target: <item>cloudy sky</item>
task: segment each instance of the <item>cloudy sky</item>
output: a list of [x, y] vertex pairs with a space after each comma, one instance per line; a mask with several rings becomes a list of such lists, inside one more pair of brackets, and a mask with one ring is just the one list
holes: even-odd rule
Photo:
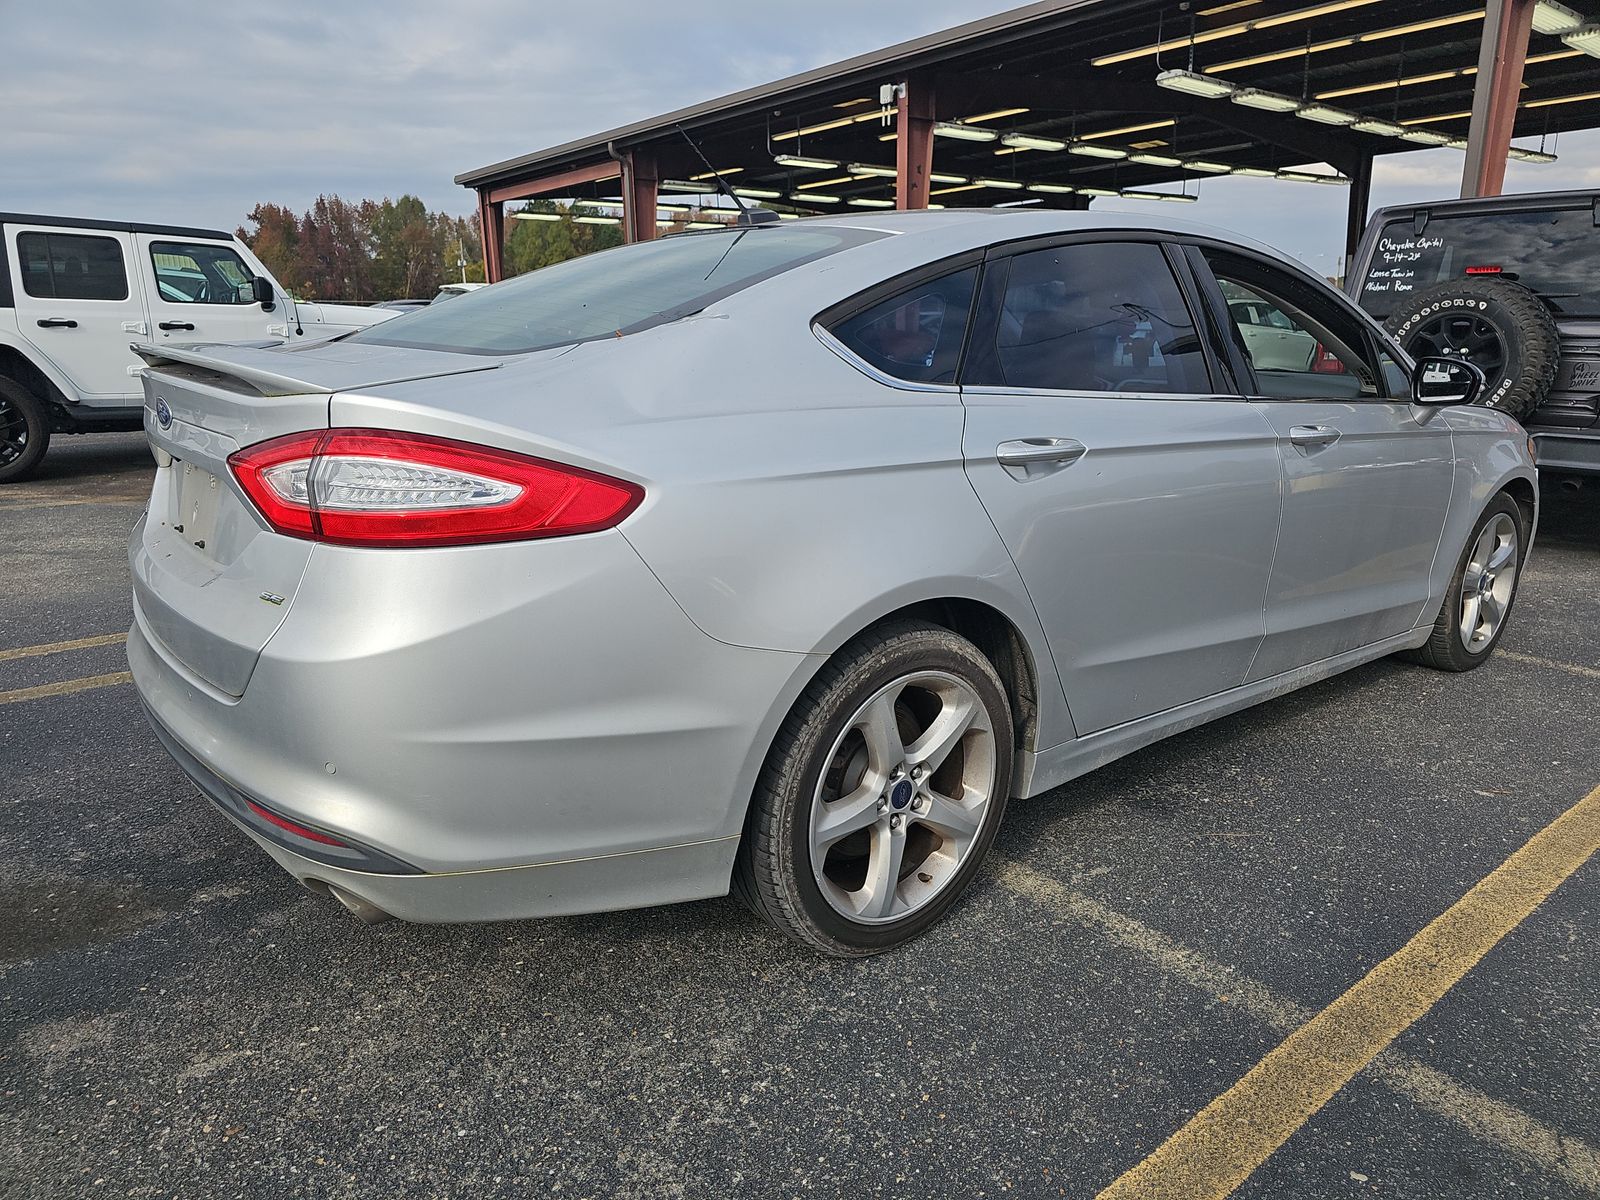
[[[50, 0], [0, 0], [0, 43], [7, 47], [0, 79], [0, 209], [235, 227], [257, 201], [276, 201], [300, 211], [324, 191], [355, 199], [413, 192], [432, 207], [467, 213], [472, 196], [451, 182], [458, 172], [766, 81], [998, 11], [1004, 0], [807, 0], [803, 18], [770, 19], [761, 3], [700, 0], [687, 4], [621, 0], [582, 4], [511, 0], [258, 0], [248, 6], [227, 0]], [[1209, 179], [1184, 215], [1261, 236], [1325, 272], [1334, 271], [1342, 247], [1345, 195], [1341, 189], [1249, 179]], [[1436, 150], [1379, 158], [1373, 195], [1376, 205], [1455, 194], [1463, 157], [1456, 151]], [[1556, 166], [1509, 164], [1508, 191], [1600, 185], [1600, 134], [1564, 136]]]

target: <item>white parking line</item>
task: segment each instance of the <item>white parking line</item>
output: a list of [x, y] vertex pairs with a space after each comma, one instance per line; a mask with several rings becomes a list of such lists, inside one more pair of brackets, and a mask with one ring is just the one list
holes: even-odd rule
[[1501, 649], [1497, 655], [1514, 662], [1567, 672], [1581, 677], [1600, 680], [1600, 669]]

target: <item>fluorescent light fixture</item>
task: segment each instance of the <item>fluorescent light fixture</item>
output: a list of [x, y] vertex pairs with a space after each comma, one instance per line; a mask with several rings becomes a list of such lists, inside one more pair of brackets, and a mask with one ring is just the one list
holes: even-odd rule
[[1318, 103], [1302, 105], [1294, 114], [1304, 119], [1328, 125], [1343, 126], [1351, 125], [1360, 119], [1357, 114], [1331, 106]]
[[1263, 168], [1246, 166], [1232, 167], [1232, 174], [1244, 177], [1267, 178], [1276, 178], [1277, 174], [1275, 170]]
[[1128, 155], [1129, 161], [1146, 165], [1165, 167], [1175, 167], [1180, 165], [1181, 160], [1175, 157], [1143, 152]]
[[1067, 143], [1062, 140], [1025, 134], [1005, 134], [999, 140], [1006, 146], [1018, 149], [1049, 151], [1060, 151], [1066, 149]]
[[746, 198], [772, 200], [781, 198], [782, 193], [775, 190], [752, 188], [736, 188], [732, 189], [735, 195]]
[[799, 185], [797, 190], [804, 191], [811, 189], [827, 187], [855, 181], [856, 176], [845, 175], [810, 181]]
[[1427, 129], [1410, 129], [1399, 136], [1401, 140], [1431, 146], [1439, 146], [1448, 145], [1453, 139], [1450, 135]]
[[1095, 143], [1087, 143], [1079, 141], [1069, 145], [1067, 149], [1069, 153], [1083, 156], [1107, 159], [1124, 159], [1128, 157], [1128, 151], [1116, 147], [1100, 145]]
[[850, 163], [844, 169], [856, 176], [862, 176], [886, 178], [897, 178], [898, 173], [896, 168], [872, 164]]
[[1276, 112], [1289, 112], [1301, 108], [1301, 101], [1292, 97], [1262, 89], [1252, 88], [1245, 88], [1234, 92], [1230, 98], [1233, 103], [1261, 110]]
[[603, 216], [585, 216], [573, 217], [575, 223], [599, 225], [617, 225], [621, 223], [620, 218]]
[[1009, 190], [1020, 190], [1025, 186], [1021, 181], [984, 178], [974, 178], [973, 183], [981, 187]]
[[1508, 150], [1508, 157], [1516, 160], [1537, 163], [1550, 163], [1558, 160], [1555, 154], [1523, 147], [1511, 146]]
[[892, 208], [896, 204], [892, 200], [873, 198], [856, 197], [849, 199], [847, 203], [852, 206], [875, 208]]
[[999, 134], [994, 130], [971, 126], [953, 122], [935, 122], [932, 127], [933, 135], [960, 140], [991, 142], [997, 140]]
[[1235, 169], [1228, 164], [1206, 160], [1185, 160], [1180, 164], [1187, 170], [1210, 173], [1230, 173]]
[[678, 193], [685, 193], [699, 195], [705, 195], [716, 194], [717, 189], [713, 186], [686, 181], [674, 180], [661, 180], [658, 186], [660, 191]]
[[1600, 24], [1588, 24], [1563, 34], [1562, 39], [1566, 45], [1593, 57], [1600, 58]]
[[1450, 148], [1465, 151], [1469, 145], [1467, 138], [1452, 138], [1446, 145]]
[[1276, 172], [1276, 178], [1284, 180], [1337, 185], [1349, 185], [1350, 179], [1341, 175], [1287, 169]]
[[931, 190], [929, 195], [943, 195], [981, 189], [981, 184], [975, 182], [949, 186]]
[[1157, 85], [1171, 90], [1208, 98], [1217, 98], [1231, 94], [1238, 89], [1232, 82], [1182, 69], [1169, 69], [1160, 72], [1156, 78]]
[[1564, 34], [1583, 25], [1585, 18], [1579, 13], [1563, 4], [1557, 3], [1552, 0], [1538, 0], [1534, 7], [1532, 18], [1532, 28], [1537, 32], [1548, 35]]
[[1188, 203], [1196, 202], [1197, 197], [1186, 193], [1175, 193], [1134, 189], [1124, 189], [1118, 195], [1127, 198], [1169, 202]]
[[837, 161], [782, 154], [774, 156], [774, 161], [777, 165], [794, 168], [825, 170], [832, 170], [837, 169], [842, 165]]
[[532, 221], [556, 222], [562, 219], [561, 214], [546, 212], [517, 212], [512, 214], [513, 219]]
[[963, 123], [974, 123], [1027, 113], [1029, 109], [1025, 107], [1011, 107], [987, 112], [963, 118]]
[[1364, 118], [1353, 123], [1350, 127], [1355, 131], [1389, 137], [1398, 137], [1404, 134], [1405, 127], [1396, 123], [1370, 118]]
[[671, 203], [658, 203], [656, 207], [661, 211], [673, 212], [677, 213], [690, 211], [691, 206]]
[[698, 181], [703, 180], [714, 179], [720, 176], [724, 178], [742, 172], [745, 168], [736, 166], [723, 169], [719, 171], [710, 172], [706, 172], [690, 176], [690, 179]]
[[1027, 185], [1027, 190], [1031, 192], [1049, 194], [1069, 194], [1079, 190], [1070, 185], [1047, 183], [1036, 183]]
[[929, 178], [932, 182], [948, 184], [964, 184], [969, 182], [969, 177], [935, 172], [930, 174]]
[[1091, 186], [1082, 186], [1077, 189], [1079, 194], [1094, 197], [1103, 197], [1116, 196], [1118, 193], [1113, 189]]
[[810, 204], [837, 204], [842, 202], [842, 197], [835, 195], [830, 195], [807, 192], [791, 193], [789, 199]]

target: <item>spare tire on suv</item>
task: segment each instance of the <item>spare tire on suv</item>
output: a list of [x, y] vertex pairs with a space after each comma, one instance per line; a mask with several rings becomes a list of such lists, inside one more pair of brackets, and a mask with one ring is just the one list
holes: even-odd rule
[[1484, 370], [1488, 383], [1483, 403], [1522, 419], [1541, 405], [1554, 384], [1559, 363], [1560, 348], [1557, 327], [1551, 312], [1533, 291], [1511, 280], [1491, 277], [1469, 277], [1443, 282], [1423, 290], [1401, 304], [1390, 315], [1385, 325], [1411, 357], [1447, 355], [1465, 358]]

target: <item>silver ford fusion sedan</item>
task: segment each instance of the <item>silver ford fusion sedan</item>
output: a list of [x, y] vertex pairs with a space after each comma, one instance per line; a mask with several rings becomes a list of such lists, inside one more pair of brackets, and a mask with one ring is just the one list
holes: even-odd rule
[[[1157, 739], [1386, 654], [1457, 672], [1482, 664], [1503, 634], [1536, 523], [1536, 475], [1524, 432], [1503, 412], [1472, 405], [1482, 378], [1450, 358], [1413, 362], [1341, 294], [1268, 250], [1194, 225], [1113, 214], [971, 210], [777, 222], [670, 237], [564, 263], [311, 347], [145, 347], [146, 426], [159, 462], [153, 496], [130, 544], [136, 614], [128, 659], [157, 735], [204, 793], [292, 875], [368, 920], [466, 921], [577, 913], [737, 894], [787, 934], [832, 955], [872, 954], [919, 934], [954, 903], [990, 846], [1008, 800], [1043, 792]], [[1237, 312], [1304, 336], [1310, 355], [1257, 363]]]

